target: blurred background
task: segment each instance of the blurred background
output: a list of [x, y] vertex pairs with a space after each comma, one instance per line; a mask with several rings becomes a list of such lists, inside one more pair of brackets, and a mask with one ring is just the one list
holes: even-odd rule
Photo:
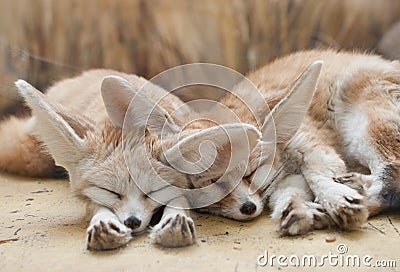
[[19, 104], [13, 83], [16, 79], [23, 78], [42, 90], [59, 79], [77, 74], [91, 68], [108, 68], [136, 74], [149, 78], [169, 68], [182, 64], [197, 62], [208, 62], [227, 66], [244, 74], [284, 54], [310, 48], [331, 48], [374, 52], [392, 59], [400, 58], [400, 13], [400, 0], [394, 0], [201, 0], [67, 0], [63, 1], [49, 0], [0, 0], [0, 113], [3, 117], [17, 111]]

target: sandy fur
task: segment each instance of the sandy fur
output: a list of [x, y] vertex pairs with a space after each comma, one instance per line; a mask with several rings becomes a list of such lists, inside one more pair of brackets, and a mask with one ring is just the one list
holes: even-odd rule
[[[316, 202], [321, 204], [325, 211], [338, 226], [346, 228], [356, 227], [364, 223], [369, 215], [373, 215], [387, 208], [399, 205], [399, 179], [398, 162], [400, 146], [398, 129], [400, 122], [398, 96], [400, 88], [400, 65], [397, 61], [391, 62], [374, 55], [359, 53], [314, 50], [296, 53], [277, 60], [249, 74], [248, 78], [256, 85], [272, 109], [288, 93], [293, 82], [311, 62], [321, 59], [324, 63], [316, 92], [306, 118], [298, 132], [284, 148], [281, 155], [282, 161], [275, 164], [290, 162], [291, 167], [287, 168], [288, 172], [301, 173], [307, 183]], [[284, 205], [277, 200], [278, 196], [272, 196], [271, 209], [278, 208], [274, 212], [274, 218], [280, 218], [275, 214], [285, 212]], [[346, 174], [350, 170], [363, 168], [372, 174], [364, 173]], [[251, 118], [240, 112], [244, 118], [251, 122]], [[302, 193], [307, 196], [305, 188]], [[286, 217], [281, 215], [282, 221]], [[232, 104], [231, 100], [226, 104]]]

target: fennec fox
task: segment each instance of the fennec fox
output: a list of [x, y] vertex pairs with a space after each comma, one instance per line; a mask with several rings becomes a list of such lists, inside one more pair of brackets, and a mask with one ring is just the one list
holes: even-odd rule
[[[87, 245], [89, 249], [110, 249], [120, 247], [147, 228], [154, 212], [163, 204], [168, 204], [159, 223], [152, 228], [150, 236], [153, 242], [170, 247], [190, 245], [195, 241], [195, 231], [193, 222], [185, 208], [190, 208], [184, 195], [171, 194], [170, 188], [175, 188], [156, 181], [161, 180], [177, 187], [190, 188], [190, 181], [187, 174], [170, 167], [161, 154], [163, 148], [173, 157], [173, 152], [193, 153], [192, 148], [198, 147], [203, 135], [207, 135], [207, 140], [212, 141], [218, 153], [222, 152], [229, 143], [226, 133], [234, 137], [244, 130], [248, 137], [250, 149], [258, 143], [259, 133], [254, 127], [240, 124], [231, 124], [199, 131], [187, 131], [184, 141], [175, 136], [180, 132], [180, 128], [168, 113], [179, 107], [183, 114], [189, 114], [180, 100], [170, 95], [161, 100], [166, 94], [164, 90], [153, 85], [142, 92], [138, 92], [146, 80], [134, 76], [107, 70], [94, 70], [85, 73], [78, 77], [61, 81], [55, 85], [44, 95], [22, 80], [16, 83], [20, 93], [32, 111], [33, 117], [23, 121], [23, 133], [14, 137], [21, 137], [19, 142], [36, 152], [43, 152], [37, 144], [42, 142], [57, 164], [67, 169], [70, 177], [72, 190], [81, 198], [86, 201], [93, 214], [88, 231]], [[122, 131], [123, 123], [128, 106], [133, 97], [136, 97], [130, 117], [133, 117], [128, 130]], [[216, 166], [203, 175], [214, 175], [222, 170]], [[230, 197], [239, 197], [233, 191]], [[147, 132], [143, 135], [137, 134], [142, 130]], [[152, 111], [152, 116], [143, 116]], [[167, 134], [160, 137], [161, 131]], [[37, 157], [30, 158], [27, 151], [28, 160]], [[125, 135], [122, 142], [123, 131]]]
[[[311, 103], [317, 84], [323, 62], [315, 60], [309, 67], [305, 66], [295, 75], [287, 80], [287, 85], [279, 86], [283, 71], [277, 72], [271, 69], [268, 74], [264, 74], [265, 67], [250, 73], [247, 78], [258, 88], [265, 100], [260, 99], [254, 95], [254, 91], [249, 91], [247, 84], [238, 83], [231, 92], [219, 101], [234, 111], [240, 118], [244, 122], [260, 126], [262, 133], [262, 140], [251, 153], [248, 167], [243, 179], [251, 184], [250, 191], [258, 191], [265, 199], [272, 211], [272, 218], [281, 220], [278, 230], [284, 235], [293, 235], [303, 233], [314, 228], [319, 229], [331, 225], [331, 220], [321, 204], [314, 202], [313, 196], [305, 179], [301, 174], [296, 161], [287, 159], [286, 149], [298, 135], [302, 123], [307, 117], [307, 111]], [[267, 97], [266, 90], [270, 90], [274, 96]], [[300, 207], [293, 207], [292, 202], [299, 203]], [[279, 92], [272, 89], [272, 87], [279, 88]], [[272, 109], [270, 112], [266, 104]]]
[[[377, 56], [366, 54], [316, 50], [296, 53], [277, 60], [247, 75], [263, 94], [267, 103], [273, 108], [271, 117], [275, 118], [278, 146], [278, 155], [271, 174], [268, 179], [276, 178], [275, 185], [268, 195], [273, 218], [280, 221], [278, 229], [283, 235], [301, 234], [315, 228], [326, 228], [333, 221], [337, 226], [345, 228], [357, 227], [365, 222], [368, 216], [374, 215], [388, 208], [398, 207], [400, 203], [400, 160], [400, 105], [399, 101], [400, 85], [400, 63], [396, 61], [388, 61]], [[295, 119], [296, 111], [285, 116], [285, 97], [291, 88], [293, 81], [308, 65], [318, 59], [324, 62], [316, 92], [306, 116], [297, 133], [287, 142], [286, 129], [280, 125], [290, 122], [289, 117]], [[270, 130], [263, 128], [263, 138], [268, 140]], [[246, 96], [245, 91], [238, 86], [236, 92]], [[279, 178], [272, 174], [283, 167]], [[228, 104], [234, 99], [227, 97], [222, 103]], [[263, 170], [264, 165], [260, 165], [257, 170]], [[291, 128], [297, 128], [292, 122]]]

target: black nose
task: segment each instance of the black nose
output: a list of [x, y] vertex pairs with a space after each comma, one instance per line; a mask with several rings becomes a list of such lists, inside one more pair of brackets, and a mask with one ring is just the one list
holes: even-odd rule
[[248, 201], [244, 203], [240, 209], [240, 211], [242, 214], [249, 215], [253, 215], [251, 214], [255, 213], [256, 209], [257, 209], [256, 205], [252, 202], [250, 201]]
[[125, 220], [124, 223], [126, 226], [132, 229], [135, 229], [139, 227], [141, 223], [141, 220], [140, 220], [134, 216], [131, 216]]

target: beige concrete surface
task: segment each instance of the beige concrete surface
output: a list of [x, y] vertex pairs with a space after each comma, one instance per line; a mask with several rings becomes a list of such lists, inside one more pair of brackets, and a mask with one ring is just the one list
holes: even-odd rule
[[[324, 271], [340, 270], [345, 271], [367, 270], [362, 262], [363, 258], [372, 265], [381, 260], [395, 260], [398, 268], [370, 268], [369, 271], [400, 271], [400, 212], [392, 212], [373, 218], [362, 229], [348, 232], [335, 230], [314, 231], [306, 235], [290, 238], [281, 238], [275, 231], [276, 225], [265, 214], [253, 222], [238, 222], [208, 215], [198, 215], [196, 222], [198, 239], [196, 244], [187, 248], [165, 249], [152, 245], [146, 235], [140, 237], [132, 241], [125, 247], [114, 251], [98, 252], [91, 252], [85, 249], [85, 231], [88, 223], [85, 217], [85, 205], [79, 201], [70, 193], [68, 182], [61, 180], [49, 180], [27, 179], [0, 174], [0, 206], [1, 210], [0, 225], [0, 271], [273, 271], [277, 270], [294, 271], [291, 262], [306, 260], [306, 265], [299, 269], [303, 271], [322, 270], [318, 267], [324, 255], [329, 255], [325, 260]], [[284, 255], [280, 260], [289, 266], [280, 268], [275, 257], [272, 267], [270, 262], [264, 266], [257, 264], [257, 260], [266, 250], [269, 257]], [[318, 263], [310, 269], [305, 255], [314, 255]], [[361, 260], [360, 268], [353, 267], [352, 256]], [[333, 242], [325, 241], [328, 236], [333, 236], [337, 239]], [[338, 253], [346, 247], [348, 252], [342, 254]], [[345, 265], [348, 259], [351, 266]], [[259, 260], [264, 263], [265, 258]]]

